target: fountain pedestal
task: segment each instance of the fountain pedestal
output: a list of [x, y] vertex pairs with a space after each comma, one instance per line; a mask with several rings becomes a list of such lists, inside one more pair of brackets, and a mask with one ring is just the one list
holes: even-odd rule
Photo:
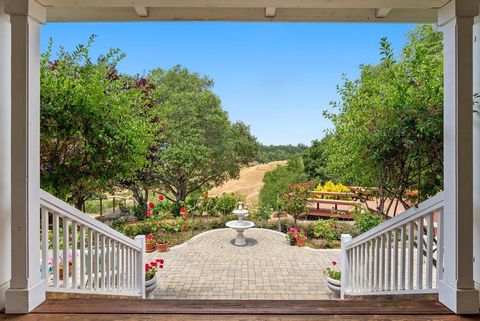
[[249, 229], [255, 226], [255, 223], [250, 221], [245, 221], [242, 219], [248, 215], [248, 210], [244, 209], [244, 206], [242, 202], [238, 202], [238, 209], [233, 210], [233, 213], [239, 218], [235, 221], [230, 221], [226, 223], [226, 226], [237, 231], [237, 235], [234, 241], [234, 245], [239, 246], [243, 246], [247, 244], [247, 242], [243, 234], [244, 231]]
[[243, 234], [244, 231], [255, 226], [256, 225], [252, 222], [248, 221], [240, 221], [236, 220], [238, 221], [230, 221], [226, 223], [226, 226], [237, 231], [237, 235], [234, 241], [234, 245], [241, 246], [243, 246], [247, 244], [246, 240]]

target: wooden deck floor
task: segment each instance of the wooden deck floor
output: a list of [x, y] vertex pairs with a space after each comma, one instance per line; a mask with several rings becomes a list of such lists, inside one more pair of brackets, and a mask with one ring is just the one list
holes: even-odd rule
[[454, 315], [446, 308], [435, 300], [345, 300], [305, 301], [235, 300], [156, 300], [66, 299], [64, 300], [48, 300], [29, 315], [0, 315], [0, 320], [37, 321], [49, 321], [66, 320], [83, 321], [87, 320], [110, 321], [117, 320], [121, 321], [152, 320], [243, 320], [247, 321], [254, 320], [424, 320], [437, 321], [444, 320], [448, 321], [459, 320], [480, 320], [478, 316], [468, 317], [462, 317]]

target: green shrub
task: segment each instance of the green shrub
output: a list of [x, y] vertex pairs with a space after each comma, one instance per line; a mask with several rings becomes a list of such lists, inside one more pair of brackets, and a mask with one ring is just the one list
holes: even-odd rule
[[372, 212], [363, 208], [357, 207], [350, 213], [354, 219], [357, 230], [360, 233], [364, 233], [375, 227], [381, 223], [383, 219], [380, 215]]
[[355, 226], [347, 222], [340, 221], [336, 219], [329, 219], [327, 220], [319, 220], [311, 224], [310, 229], [310, 235], [316, 238], [325, 239], [328, 247], [331, 247], [333, 241], [339, 241], [342, 234], [355, 234]]
[[263, 180], [264, 184], [260, 192], [259, 197], [260, 203], [270, 207], [277, 211], [280, 209], [282, 204], [281, 199], [282, 195], [287, 192], [289, 184], [296, 183], [300, 183], [306, 181], [307, 177], [303, 170], [303, 163], [300, 157], [289, 159], [287, 166], [280, 166], [266, 174]]
[[240, 195], [231, 193], [232, 194], [230, 194], [225, 193], [220, 196], [217, 199], [215, 203], [215, 210], [225, 216], [231, 213], [235, 208], [238, 202], [240, 202], [244, 201], [244, 197]]

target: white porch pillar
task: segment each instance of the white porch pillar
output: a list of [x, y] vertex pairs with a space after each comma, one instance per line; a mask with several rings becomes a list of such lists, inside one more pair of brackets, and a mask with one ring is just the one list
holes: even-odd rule
[[40, 260], [40, 217], [39, 213], [40, 163], [40, 73], [40, 25], [45, 22], [45, 9], [34, 0], [6, 0], [6, 12], [10, 14], [11, 30], [11, 130], [11, 201], [12, 205], [11, 232], [12, 259], [10, 288], [6, 295], [6, 313], [25, 313], [30, 311], [45, 300], [45, 282], [41, 279]]
[[[478, 99], [476, 103], [475, 109], [478, 113], [473, 114], [473, 190], [474, 226], [474, 232], [473, 239], [475, 261], [474, 262], [474, 279], [477, 288], [480, 287], [480, 99]], [[480, 16], [475, 18], [475, 23], [473, 29], [473, 89], [474, 93], [480, 93]]]
[[439, 24], [444, 35], [444, 133], [444, 154], [445, 236], [445, 257], [443, 278], [439, 283], [439, 297], [441, 302], [456, 313], [463, 314], [479, 313], [479, 299], [478, 292], [474, 289], [473, 272], [473, 165], [472, 124], [473, 67], [472, 63], [473, 57], [473, 17], [478, 13], [478, 3], [474, 0], [453, 0], [439, 11]]
[[5, 291], [9, 288], [11, 256], [10, 245], [10, 224], [11, 207], [10, 204], [11, 193], [10, 174], [11, 169], [10, 156], [10, 83], [10, 49], [11, 45], [10, 38], [10, 17], [4, 13], [4, 0], [0, 0], [0, 99], [0, 251], [1, 255], [0, 266], [0, 310], [3, 310], [5, 306]]

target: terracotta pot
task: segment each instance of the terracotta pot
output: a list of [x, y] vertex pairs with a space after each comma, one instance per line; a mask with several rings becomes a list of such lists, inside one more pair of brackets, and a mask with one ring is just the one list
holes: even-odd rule
[[156, 244], [157, 248], [157, 251], [160, 252], [166, 252], [168, 248], [168, 243], [158, 243]]
[[296, 239], [296, 244], [298, 247], [302, 247], [306, 245], [305, 244], [306, 240], [305, 239], [301, 239], [300, 238]]
[[155, 247], [155, 243], [150, 243], [146, 242], [146, 246], [145, 248], [147, 253], [149, 253], [155, 251], [156, 245]]
[[[59, 268], [59, 279], [62, 280], [64, 275], [63, 265], [60, 265]], [[68, 276], [69, 278], [72, 272], [72, 262], [69, 262], [68, 272]]]

